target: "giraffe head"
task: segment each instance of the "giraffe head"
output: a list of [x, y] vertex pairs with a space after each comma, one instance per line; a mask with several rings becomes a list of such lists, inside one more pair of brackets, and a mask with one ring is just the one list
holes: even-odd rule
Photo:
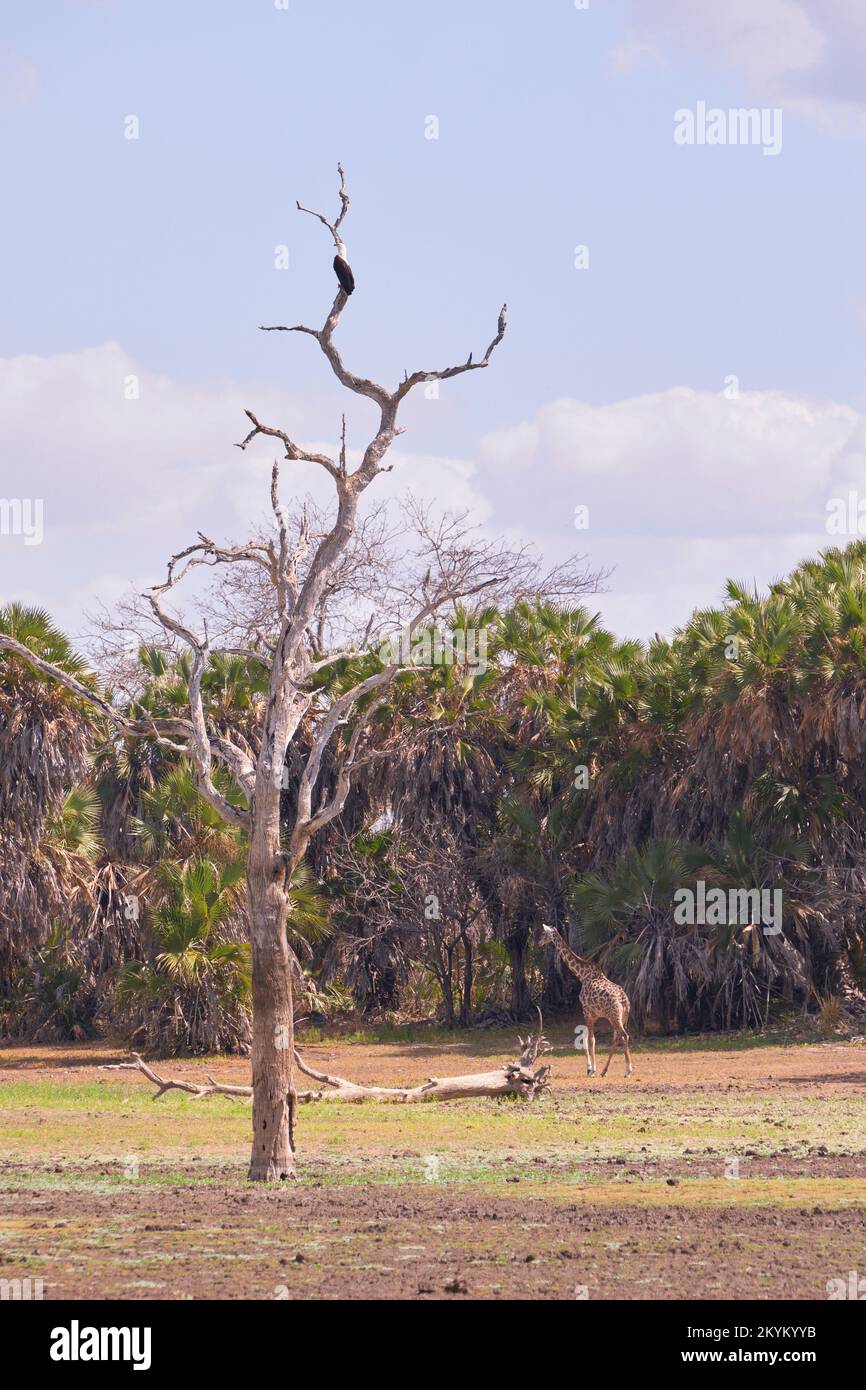
[[548, 941], [555, 941], [559, 936], [559, 934], [555, 928], [547, 924], [542, 924], [542, 936]]

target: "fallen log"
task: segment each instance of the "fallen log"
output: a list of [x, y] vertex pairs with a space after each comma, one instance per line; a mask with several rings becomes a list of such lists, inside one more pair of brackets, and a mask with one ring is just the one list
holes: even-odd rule
[[440, 1102], [477, 1097], [519, 1096], [529, 1100], [548, 1086], [549, 1065], [533, 1071], [514, 1062], [493, 1071], [442, 1078], [430, 1077], [425, 1083], [412, 1087], [396, 1088], [362, 1085], [340, 1078], [329, 1077], [316, 1072], [298, 1058], [298, 1067], [305, 1075], [330, 1086], [328, 1090], [298, 1092], [298, 1103], [308, 1103], [314, 1101], [357, 1103], [369, 1100], [397, 1103], [417, 1103]]
[[[540, 1028], [538, 1034], [518, 1039], [522, 1050], [519, 1059], [492, 1071], [441, 1078], [431, 1077], [422, 1085], [394, 1088], [362, 1085], [342, 1077], [328, 1075], [311, 1068], [296, 1051], [295, 1061], [299, 1071], [318, 1083], [322, 1089], [297, 1093], [297, 1103], [326, 1102], [361, 1103], [368, 1100], [397, 1104], [439, 1102], [478, 1097], [519, 1097], [529, 1101], [549, 1086], [550, 1065], [533, 1068], [537, 1059], [552, 1049]], [[205, 1084], [160, 1076], [138, 1053], [131, 1053], [133, 1061], [103, 1066], [103, 1070], [139, 1070], [157, 1089], [152, 1099], [156, 1100], [170, 1090], [179, 1089], [197, 1099], [213, 1095], [224, 1095], [234, 1098], [252, 1098], [252, 1087], [223, 1084], [209, 1076]]]

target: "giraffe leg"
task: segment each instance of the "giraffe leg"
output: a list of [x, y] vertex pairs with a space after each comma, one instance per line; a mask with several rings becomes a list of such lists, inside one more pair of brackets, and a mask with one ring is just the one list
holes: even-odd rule
[[595, 1019], [587, 1020], [588, 1036], [588, 1075], [593, 1076], [596, 1074], [595, 1033]]
[[616, 1023], [612, 1024], [613, 1033], [611, 1050], [606, 1063], [602, 1072], [602, 1077], [606, 1076], [609, 1067], [620, 1040], [621, 1030]]
[[634, 1070], [631, 1059], [629, 1044], [629, 1034], [623, 1029], [624, 1048], [626, 1063], [626, 1076], [631, 1075]]
[[591, 1025], [587, 1022], [584, 1032], [584, 1050], [586, 1055], [587, 1067], [587, 1073], [592, 1075], [592, 1064], [590, 1050]]

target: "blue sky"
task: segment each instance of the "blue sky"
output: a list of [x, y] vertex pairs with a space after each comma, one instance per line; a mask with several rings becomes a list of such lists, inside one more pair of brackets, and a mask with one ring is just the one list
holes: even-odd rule
[[[0, 321], [0, 496], [44, 498], [45, 538], [38, 546], [0, 535], [0, 596], [43, 602], [74, 632], [94, 600], [156, 579], [165, 556], [202, 526], [238, 539], [256, 518], [269, 457], [237, 454], [245, 404], [310, 442], [332, 440], [343, 401], [309, 339], [257, 334], [259, 322], [321, 322], [334, 290], [327, 235], [294, 204], [336, 209], [336, 160], [345, 162], [353, 202], [345, 233], [358, 286], [339, 333], [346, 360], [387, 381], [416, 366], [440, 366], [486, 346], [502, 300], [510, 302], [510, 334], [490, 371], [444, 386], [440, 401], [411, 404], [395, 483], [470, 508], [487, 527], [531, 538], [554, 560], [575, 547], [614, 572], [596, 605], [623, 636], [667, 629], [718, 596], [727, 573], [762, 584], [826, 542], [825, 503], [862, 477], [866, 292], [862, 262], [866, 109], [866, 23], [855, 0], [732, 0], [722, 8], [669, 0], [541, 0], [442, 0], [438, 3], [232, 0], [48, 0], [38, 6], [4, 0], [0, 53], [0, 176], [7, 191]], [[753, 146], [676, 146], [674, 111], [698, 103], [783, 110], [783, 149], [776, 158]], [[370, 414], [349, 401], [350, 439], [360, 445]], [[574, 506], [590, 506], [590, 530], [574, 533]], [[140, 378], [140, 400], [123, 400], [122, 381]], [[589, 246], [589, 270], [574, 269], [575, 245]], [[289, 246], [289, 270], [275, 269], [274, 247]], [[139, 119], [140, 139], [123, 138], [128, 115]], [[439, 139], [424, 139], [429, 115], [439, 119]], [[723, 394], [731, 374], [740, 382], [736, 400]]]

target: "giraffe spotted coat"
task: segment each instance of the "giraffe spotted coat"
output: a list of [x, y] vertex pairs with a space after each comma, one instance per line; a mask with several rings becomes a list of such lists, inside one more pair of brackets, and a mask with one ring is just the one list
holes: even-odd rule
[[626, 1063], [626, 1077], [634, 1071], [631, 1060], [627, 1027], [631, 1003], [624, 989], [605, 976], [600, 967], [580, 956], [569, 947], [556, 928], [544, 925], [542, 929], [545, 938], [554, 945], [558, 955], [565, 965], [581, 982], [581, 1003], [586, 1023], [585, 1047], [588, 1075], [596, 1075], [595, 1024], [601, 1018], [610, 1023], [613, 1035], [611, 1051], [601, 1075], [606, 1075], [617, 1046], [623, 1043]]

